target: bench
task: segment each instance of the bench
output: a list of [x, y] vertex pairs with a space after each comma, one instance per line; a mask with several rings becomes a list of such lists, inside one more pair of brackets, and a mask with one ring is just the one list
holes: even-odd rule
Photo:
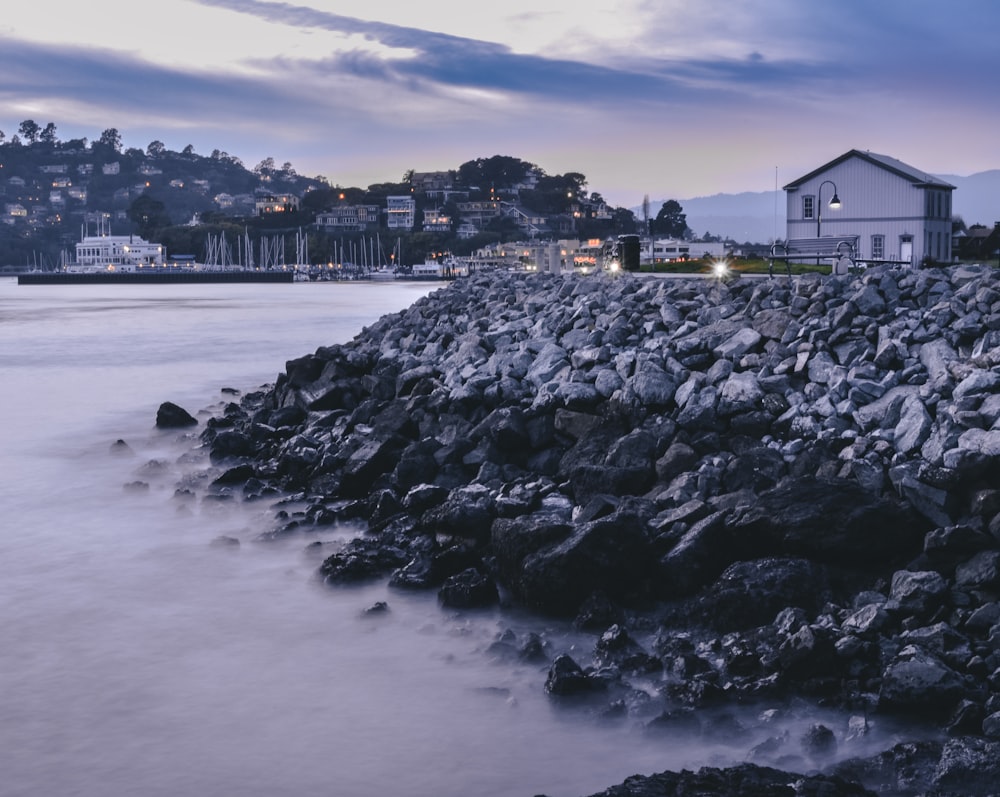
[[791, 274], [790, 265], [791, 260], [831, 260], [833, 272], [846, 260], [848, 269], [853, 271], [856, 266], [857, 247], [860, 235], [849, 235], [794, 239], [773, 244], [771, 248], [771, 261], [769, 265], [769, 272], [773, 277], [773, 262], [777, 260], [784, 261], [789, 274]]

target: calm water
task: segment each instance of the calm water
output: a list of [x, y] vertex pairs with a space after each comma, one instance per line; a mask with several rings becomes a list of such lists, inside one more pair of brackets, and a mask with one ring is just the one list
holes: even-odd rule
[[[274, 379], [286, 360], [350, 338], [378, 316], [405, 307], [432, 288], [426, 285], [317, 284], [208, 286], [18, 286], [12, 279], [0, 279], [0, 641], [0, 795], [277, 795], [534, 795], [562, 797], [594, 793], [632, 774], [743, 758], [753, 739], [721, 751], [676, 739], [643, 735], [627, 722], [612, 728], [552, 706], [543, 693], [544, 668], [496, 663], [485, 650], [503, 628], [541, 631], [564, 649], [594, 644], [527, 618], [441, 611], [434, 596], [392, 592], [382, 585], [332, 591], [311, 581], [319, 560], [307, 555], [305, 536], [279, 544], [253, 543], [275, 512], [262, 504], [181, 503], [173, 495], [177, 481], [200, 465], [183, 435], [154, 430], [156, 408], [168, 399], [194, 412], [221, 407], [224, 387], [251, 390]], [[223, 533], [242, 540], [236, 550], [210, 546]], [[390, 612], [374, 617], [362, 612], [380, 599], [389, 602]], [[126, 440], [132, 455], [112, 454], [111, 444]], [[329, 542], [349, 532], [333, 529], [319, 538]], [[125, 489], [138, 479], [149, 489]]]

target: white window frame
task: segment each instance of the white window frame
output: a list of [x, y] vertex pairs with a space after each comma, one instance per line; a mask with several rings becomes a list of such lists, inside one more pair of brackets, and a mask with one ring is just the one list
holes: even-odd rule
[[871, 236], [871, 250], [873, 259], [885, 259], [885, 236], [882, 234], [875, 234]]

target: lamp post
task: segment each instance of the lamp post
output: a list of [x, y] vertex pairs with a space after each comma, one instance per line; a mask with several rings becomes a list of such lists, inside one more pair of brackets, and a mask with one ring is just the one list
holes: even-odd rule
[[834, 194], [829, 203], [829, 207], [835, 210], [841, 208], [841, 202], [837, 194], [836, 184], [831, 180], [825, 180], [819, 184], [817, 192], [817, 230], [816, 237], [820, 238], [820, 231], [822, 208], [821, 196], [823, 185], [830, 184], [833, 188]]

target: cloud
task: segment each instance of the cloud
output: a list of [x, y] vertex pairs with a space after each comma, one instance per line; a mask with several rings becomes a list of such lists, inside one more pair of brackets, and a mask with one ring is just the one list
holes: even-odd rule
[[693, 57], [659, 58], [652, 54], [640, 59], [619, 60], [622, 66], [611, 66], [593, 61], [569, 60], [515, 52], [507, 45], [375, 21], [368, 21], [287, 3], [252, 0], [198, 0], [204, 5], [252, 15], [273, 23], [356, 36], [381, 47], [377, 53], [355, 50], [338, 54], [313, 65], [311, 69], [407, 84], [417, 91], [433, 92], [433, 87], [479, 89], [545, 100], [561, 105], [579, 102], [625, 105], [638, 102], [660, 105], [679, 102], [695, 105], [704, 102], [707, 90], [728, 94], [751, 87], [804, 82], [817, 79], [819, 70], [806, 64], [768, 62], [758, 51], [744, 59]]

